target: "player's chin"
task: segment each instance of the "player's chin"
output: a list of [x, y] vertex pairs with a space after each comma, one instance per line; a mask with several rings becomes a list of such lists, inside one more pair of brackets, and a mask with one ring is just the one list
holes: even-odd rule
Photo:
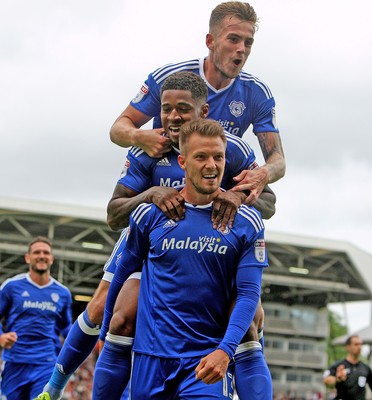
[[33, 268], [34, 272], [39, 273], [44, 273], [48, 271], [49, 269], [49, 265], [45, 264], [42, 264], [38, 265]]
[[211, 182], [211, 183], [204, 185], [203, 184], [203, 188], [202, 193], [207, 195], [212, 194], [218, 190], [219, 186], [218, 184], [214, 183]]
[[241, 68], [237, 68], [239, 69], [233, 69], [235, 70], [231, 71], [229, 78], [232, 79], [234, 79], [238, 77], [241, 71]]

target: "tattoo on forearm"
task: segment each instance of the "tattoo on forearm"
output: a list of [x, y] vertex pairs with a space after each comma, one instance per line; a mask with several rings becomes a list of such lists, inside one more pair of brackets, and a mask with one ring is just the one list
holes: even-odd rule
[[271, 156], [275, 153], [277, 153], [282, 156], [283, 156], [283, 152], [281, 144], [279, 135], [275, 133], [267, 132], [261, 132], [263, 133], [258, 133], [257, 135], [263, 156], [266, 162], [270, 156]]

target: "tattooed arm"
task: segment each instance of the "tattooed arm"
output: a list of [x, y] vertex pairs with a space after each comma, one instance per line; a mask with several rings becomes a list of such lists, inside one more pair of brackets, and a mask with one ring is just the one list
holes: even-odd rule
[[284, 176], [286, 165], [280, 135], [275, 132], [262, 132], [256, 134], [265, 160], [265, 164], [253, 170], [246, 170], [234, 178], [237, 183], [233, 190], [236, 191], [251, 191], [245, 202], [249, 204], [253, 204], [261, 193], [266, 184], [275, 182]]

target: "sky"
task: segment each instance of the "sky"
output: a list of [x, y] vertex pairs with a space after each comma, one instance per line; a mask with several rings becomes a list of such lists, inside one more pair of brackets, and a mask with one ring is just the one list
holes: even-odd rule
[[[109, 140], [109, 130], [113, 122], [136, 94], [149, 73], [161, 65], [206, 56], [205, 38], [210, 12], [221, 1], [213, 0], [190, 0], [186, 3], [175, 0], [109, 0], [68, 0], [53, 2], [46, 0], [20, 1], [0, 2], [0, 197], [30, 199], [105, 208], [114, 188], [125, 159], [126, 150], [115, 145]], [[275, 98], [277, 118], [286, 158], [287, 170], [285, 177], [271, 185], [277, 196], [277, 213], [266, 225], [266, 230], [347, 241], [372, 254], [372, 159], [370, 152], [372, 145], [372, 25], [370, 21], [372, 2], [368, 0], [356, 0], [351, 3], [345, 0], [256, 0], [251, 2], [259, 16], [260, 24], [252, 51], [244, 70], [258, 77], [270, 86]], [[249, 130], [244, 137], [254, 149], [259, 161], [263, 162], [257, 139]]]

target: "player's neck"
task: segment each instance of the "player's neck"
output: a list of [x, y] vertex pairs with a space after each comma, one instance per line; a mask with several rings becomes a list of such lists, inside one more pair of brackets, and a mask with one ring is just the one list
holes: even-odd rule
[[219, 189], [213, 193], [211, 194], [205, 194], [197, 192], [194, 188], [189, 185], [185, 185], [185, 186], [180, 192], [181, 196], [182, 195], [186, 202], [195, 205], [206, 205], [212, 202], [218, 195], [221, 191], [221, 189]]
[[50, 276], [49, 272], [47, 272], [40, 274], [34, 271], [30, 270], [29, 273], [31, 280], [35, 283], [40, 286], [43, 286], [49, 283], [50, 280]]
[[204, 61], [204, 73], [205, 77], [208, 82], [214, 89], [219, 90], [229, 85], [231, 81], [231, 79], [223, 75], [215, 66], [211, 60], [210, 56], [208, 56]]

